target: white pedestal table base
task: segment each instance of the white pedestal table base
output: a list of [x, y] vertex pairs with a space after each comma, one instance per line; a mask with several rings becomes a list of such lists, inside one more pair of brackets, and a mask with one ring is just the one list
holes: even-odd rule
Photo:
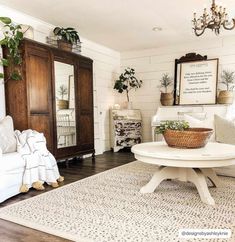
[[212, 168], [183, 168], [160, 166], [151, 179], [145, 186], [141, 188], [140, 192], [143, 193], [153, 193], [158, 186], [163, 180], [170, 179], [176, 179], [182, 181], [188, 182], [192, 182], [196, 187], [202, 201], [203, 202], [209, 205], [215, 205], [215, 202], [210, 193], [207, 185], [206, 178], [210, 178], [209, 179], [215, 187], [219, 187], [220, 182], [218, 177]]

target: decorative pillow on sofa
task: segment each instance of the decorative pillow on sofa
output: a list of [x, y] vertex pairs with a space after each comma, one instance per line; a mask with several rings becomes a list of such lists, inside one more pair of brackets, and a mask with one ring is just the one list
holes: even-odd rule
[[190, 127], [194, 128], [198, 127], [196, 128], [210, 128], [214, 130], [214, 131], [211, 137], [210, 136], [210, 141], [215, 141], [215, 135], [214, 120], [212, 119], [208, 119], [200, 120], [189, 115], [185, 114], [184, 115], [184, 120], [188, 122]]
[[16, 152], [16, 147], [17, 143], [14, 132], [13, 121], [11, 117], [10, 116], [6, 116], [4, 119], [0, 120], [0, 147], [2, 151], [3, 155], [5, 153]]
[[216, 138], [217, 143], [218, 142], [225, 143], [227, 144], [231, 144], [235, 145], [235, 123], [226, 119], [223, 118], [217, 115], [216, 114], [214, 118], [215, 122]]
[[[216, 138], [216, 140], [217, 142], [235, 145], [235, 123], [229, 120], [223, 118], [217, 115], [216, 114], [214, 118], [215, 122]], [[235, 165], [232, 165], [232, 166], [217, 168], [215, 170], [217, 174], [222, 175], [228, 176], [235, 177]]]

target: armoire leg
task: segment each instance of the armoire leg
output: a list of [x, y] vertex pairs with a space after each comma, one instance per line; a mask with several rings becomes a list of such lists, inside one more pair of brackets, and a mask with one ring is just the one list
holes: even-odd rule
[[92, 162], [95, 163], [95, 153], [92, 153]]

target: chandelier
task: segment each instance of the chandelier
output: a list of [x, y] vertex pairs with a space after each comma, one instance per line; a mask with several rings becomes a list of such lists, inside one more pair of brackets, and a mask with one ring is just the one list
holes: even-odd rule
[[210, 9], [210, 13], [208, 13], [206, 8], [204, 8], [204, 10], [203, 15], [198, 18], [197, 17], [195, 12], [193, 15], [193, 19], [192, 21], [193, 25], [193, 29], [196, 36], [200, 36], [205, 32], [206, 28], [208, 28], [215, 32], [217, 36], [220, 32], [221, 25], [224, 29], [229, 30], [231, 30], [235, 28], [235, 19], [229, 20], [228, 19], [228, 15], [226, 12], [226, 8], [215, 4], [215, 0], [212, 0], [212, 4]]

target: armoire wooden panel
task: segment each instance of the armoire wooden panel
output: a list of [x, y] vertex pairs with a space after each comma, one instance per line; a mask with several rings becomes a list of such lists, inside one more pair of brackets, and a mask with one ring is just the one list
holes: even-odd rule
[[51, 64], [49, 53], [46, 51], [40, 51], [42, 52], [35, 51], [30, 49], [27, 54], [27, 58], [26, 63], [27, 67], [27, 71], [28, 87], [30, 91], [29, 94], [30, 112], [33, 113], [49, 113], [51, 108], [51, 102], [49, 93], [51, 92], [51, 68], [48, 68]]
[[43, 132], [46, 138], [47, 142], [47, 146], [50, 151], [53, 152], [53, 142], [54, 138], [53, 135], [53, 131], [51, 123], [52, 115], [52, 102], [51, 95], [52, 91], [51, 86], [52, 84], [51, 79], [52, 75], [51, 70], [51, 57], [50, 52], [46, 49], [39, 46], [27, 44], [25, 46], [25, 77], [27, 81], [26, 89], [28, 92], [28, 127], [39, 132]]
[[78, 74], [80, 78], [79, 79], [79, 87], [78, 87], [80, 94], [80, 121], [79, 125], [80, 129], [85, 130], [87, 130], [87, 132], [82, 132], [80, 138], [80, 142], [82, 149], [93, 149], [94, 147], [94, 141], [93, 143], [94, 138], [93, 125], [94, 125], [93, 114], [93, 99], [88, 97], [92, 96], [93, 90], [92, 71], [92, 67], [91, 63], [83, 61], [82, 60], [79, 64], [79, 69]]
[[[91, 153], [94, 155], [94, 131], [93, 108], [93, 80], [92, 67], [93, 61], [86, 57], [80, 55], [55, 48], [45, 44], [39, 43], [35, 41], [24, 39], [22, 43], [22, 54], [23, 58], [22, 73], [23, 80], [20, 81], [8, 80], [5, 86], [6, 110], [7, 114], [12, 116], [14, 121], [15, 129], [23, 130], [28, 129], [33, 129], [44, 133], [47, 140], [47, 145], [50, 151], [55, 155], [57, 159], [61, 159], [78, 156]], [[74, 71], [72, 74], [74, 82], [74, 103], [73, 108], [69, 107], [64, 110], [59, 109], [57, 101], [58, 97], [58, 91], [55, 83], [57, 79], [55, 72], [55, 63], [72, 65]], [[74, 112], [74, 123], [73, 128], [76, 135], [72, 137], [74, 145], [59, 147], [59, 140], [61, 138], [57, 133], [61, 127], [58, 123], [58, 113], [64, 111], [65, 113]], [[8, 69], [6, 67], [4, 70], [7, 78]]]

